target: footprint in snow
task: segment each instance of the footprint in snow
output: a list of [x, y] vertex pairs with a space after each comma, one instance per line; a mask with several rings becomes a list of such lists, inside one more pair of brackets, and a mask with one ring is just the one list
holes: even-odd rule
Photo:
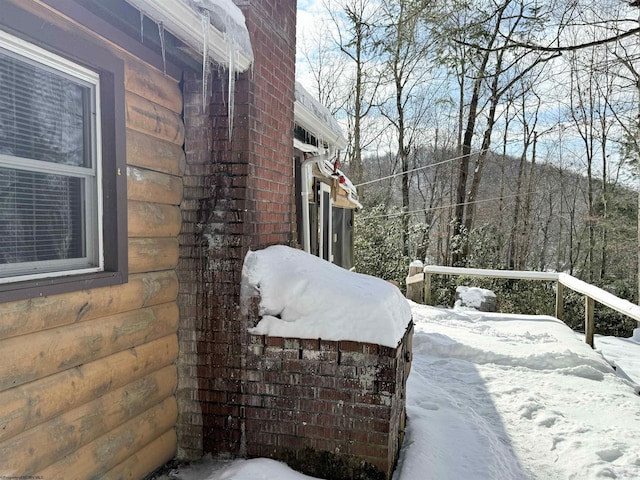
[[596, 453], [601, 460], [608, 462], [613, 462], [622, 456], [624, 454], [620, 450], [616, 448], [608, 449], [597, 451]]
[[607, 467], [597, 472], [597, 477], [600, 478], [610, 478], [614, 479], [618, 478], [616, 474], [611, 470], [612, 469]]
[[554, 437], [552, 441], [553, 442], [552, 445], [551, 451], [555, 450], [558, 444], [565, 441], [565, 438], [561, 436], [556, 436], [558, 437]]
[[534, 417], [537, 412], [544, 408], [540, 404], [533, 402], [522, 405], [520, 409], [520, 414], [522, 418], [526, 418], [530, 420]]
[[545, 416], [545, 417], [539, 420], [537, 424], [539, 426], [549, 428], [553, 426], [556, 422], [559, 419], [555, 416]]

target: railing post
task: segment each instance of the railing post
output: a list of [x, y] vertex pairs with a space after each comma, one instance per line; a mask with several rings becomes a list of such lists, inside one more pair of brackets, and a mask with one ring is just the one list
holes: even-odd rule
[[425, 272], [424, 285], [424, 301], [425, 305], [431, 305], [431, 273]]
[[556, 300], [555, 315], [559, 320], [563, 320], [564, 312], [564, 285], [558, 281], [556, 283]]
[[408, 275], [406, 279], [406, 298], [417, 303], [422, 303], [424, 274], [423, 273], [423, 266], [421, 263], [418, 265], [410, 265]]
[[595, 304], [594, 299], [590, 297], [585, 295], [585, 340], [593, 349], [594, 345], [594, 331], [595, 327], [594, 318], [594, 308]]

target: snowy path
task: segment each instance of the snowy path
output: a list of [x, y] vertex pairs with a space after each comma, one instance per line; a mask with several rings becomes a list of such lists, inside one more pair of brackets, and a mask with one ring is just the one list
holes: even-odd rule
[[[640, 399], [631, 383], [618, 377], [601, 356], [579, 340], [562, 322], [550, 317], [534, 317], [445, 310], [413, 305], [416, 333], [414, 339], [414, 361], [408, 387], [408, 434], [394, 480], [412, 480], [420, 478], [455, 479], [515, 479], [522, 478], [553, 479], [640, 478]], [[640, 356], [640, 344], [628, 344], [629, 352]]]
[[618, 375], [630, 380], [636, 384], [640, 385], [640, 355], [638, 355], [638, 350], [640, 343], [640, 329], [636, 329], [636, 337], [630, 339], [595, 335], [594, 343], [596, 351], [600, 352], [608, 362], [616, 367], [616, 371]]
[[[476, 480], [561, 479], [592, 480], [605, 478], [640, 479], [640, 398], [637, 386], [617, 375], [601, 355], [579, 340], [571, 330], [555, 318], [480, 313], [475, 311], [447, 310], [412, 304], [415, 325], [414, 358], [407, 391], [408, 427], [398, 467], [393, 480]], [[278, 463], [264, 459], [224, 463], [212, 463], [182, 469], [174, 478], [185, 480], [256, 480], [260, 479], [297, 480], [309, 479]], [[617, 360], [630, 377], [640, 378], [640, 369], [635, 370], [633, 365], [640, 365], [640, 344], [629, 340], [596, 336], [596, 346], [608, 359]]]

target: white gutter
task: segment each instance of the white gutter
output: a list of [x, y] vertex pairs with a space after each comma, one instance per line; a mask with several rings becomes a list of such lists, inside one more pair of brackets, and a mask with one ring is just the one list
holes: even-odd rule
[[339, 134], [332, 129], [323, 121], [319, 118], [309, 109], [297, 100], [294, 105], [294, 112], [295, 122], [309, 132], [317, 136], [318, 139], [326, 141], [329, 145], [334, 147], [334, 150], [343, 150], [347, 145], [347, 141]]
[[[320, 153], [321, 149], [318, 147], [313, 145], [307, 144], [295, 138], [294, 139], [294, 148], [301, 151], [305, 153], [310, 153], [314, 155], [312, 156], [316, 156], [320, 155]], [[323, 147], [322, 150], [326, 150]]]
[[[209, 55], [216, 63], [228, 67], [232, 62], [238, 72], [246, 71], [250, 66], [252, 62], [250, 58], [242, 52], [231, 48], [223, 33], [212, 25], [210, 25], [208, 34], [204, 35], [201, 16], [191, 8], [178, 0], [125, 0], [129, 3], [166, 29], [198, 53], [203, 54], [204, 38], [208, 38], [207, 50]], [[230, 54], [236, 57], [234, 61], [230, 62]]]
[[303, 184], [301, 189], [302, 207], [303, 239], [303, 248], [306, 253], [311, 253], [310, 246], [310, 234], [309, 211], [309, 194], [311, 193], [309, 190], [309, 168], [312, 164], [328, 159], [328, 154], [324, 154], [322, 155], [310, 157], [304, 160], [301, 164], [301, 173]]

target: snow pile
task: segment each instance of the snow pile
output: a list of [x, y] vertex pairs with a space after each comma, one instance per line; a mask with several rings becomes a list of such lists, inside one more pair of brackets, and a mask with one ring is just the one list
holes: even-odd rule
[[251, 295], [260, 294], [259, 314], [262, 318], [256, 327], [249, 330], [254, 334], [299, 338], [321, 338], [327, 340], [348, 340], [378, 344], [395, 348], [404, 335], [411, 318], [411, 311], [407, 301], [394, 285], [375, 277], [351, 272], [302, 251], [283, 246], [273, 246], [263, 250], [248, 253], [245, 259], [242, 275], [243, 303]]
[[493, 291], [476, 287], [458, 286], [455, 293], [456, 299], [454, 306], [456, 308], [470, 308], [483, 311], [495, 311], [496, 303], [496, 296]]
[[275, 479], [282, 480], [303, 480], [315, 478], [309, 476], [303, 475], [293, 470], [287, 466], [277, 461], [266, 459], [256, 459], [252, 461], [241, 460], [235, 463], [222, 472], [220, 476], [211, 478], [210, 480], [271, 480]]
[[[307, 476], [295, 471], [284, 464], [270, 459], [262, 458], [247, 460], [238, 459], [233, 461], [214, 460], [209, 456], [200, 462], [192, 464], [187, 468], [171, 472], [168, 478], [177, 478], [181, 480], [291, 480], [309, 480], [315, 478]], [[164, 476], [157, 480], [163, 480]]]

